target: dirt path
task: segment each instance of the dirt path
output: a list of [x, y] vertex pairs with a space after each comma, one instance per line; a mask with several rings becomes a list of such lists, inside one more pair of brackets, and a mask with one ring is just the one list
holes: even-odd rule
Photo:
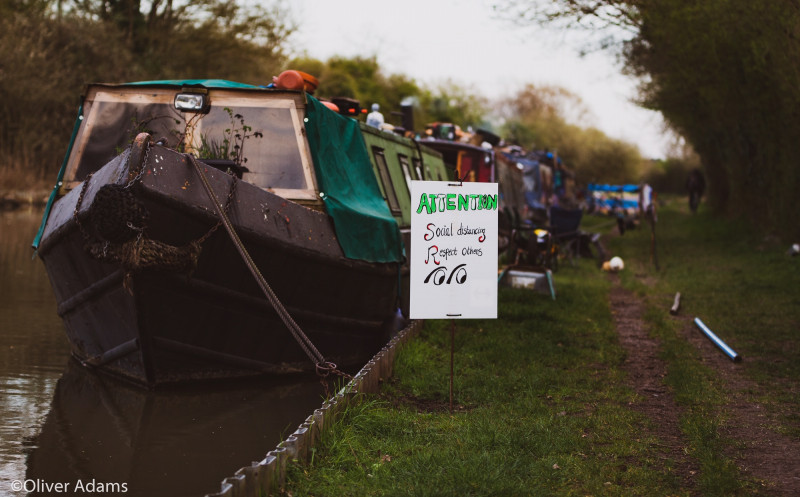
[[[728, 456], [734, 459], [741, 470], [758, 479], [763, 480], [770, 491], [783, 496], [800, 496], [800, 440], [777, 432], [774, 427], [779, 425], [778, 418], [780, 413], [772, 412], [757, 401], [759, 386], [744, 375], [749, 362], [761, 360], [755, 357], [744, 357], [741, 363], [734, 363], [697, 329], [690, 316], [677, 317], [684, 322], [682, 332], [687, 340], [700, 351], [703, 363], [714, 370], [724, 382], [730, 399], [725, 409], [729, 418], [724, 427], [722, 435], [738, 441], [740, 447], [732, 447]], [[800, 385], [785, 385], [788, 394], [800, 395]]]
[[[676, 317], [684, 322], [682, 329], [685, 338], [701, 352], [703, 362], [719, 374], [731, 399], [725, 409], [729, 418], [721, 434], [737, 442], [727, 455], [735, 460], [741, 470], [764, 483], [771, 493], [784, 496], [800, 496], [800, 441], [771, 429], [777, 424], [777, 414], [769, 412], [754, 399], [759, 387], [744, 375], [741, 369], [746, 368], [747, 358], [737, 365], [731, 361], [697, 330], [690, 317]], [[623, 367], [628, 374], [631, 386], [642, 399], [631, 407], [648, 416], [652, 423], [652, 433], [663, 441], [667, 456], [675, 462], [674, 472], [682, 479], [682, 487], [695, 494], [697, 490], [694, 479], [699, 469], [698, 464], [684, 453], [686, 441], [679, 427], [680, 408], [675, 402], [662, 380], [666, 372], [666, 364], [658, 358], [659, 342], [649, 337], [643, 317], [644, 303], [631, 292], [620, 287], [618, 278], [612, 276], [614, 283], [610, 295], [610, 303], [622, 345], [628, 353]], [[800, 386], [786, 386], [795, 391], [794, 395], [800, 395]]]
[[614, 283], [610, 295], [610, 302], [621, 344], [628, 354], [622, 368], [626, 371], [631, 386], [641, 399], [630, 407], [646, 415], [651, 422], [650, 432], [662, 442], [663, 451], [672, 462], [672, 471], [680, 480], [682, 488], [689, 490], [692, 494], [696, 493], [695, 477], [699, 469], [698, 463], [686, 455], [685, 448], [687, 444], [679, 427], [680, 409], [662, 380], [666, 373], [666, 365], [659, 357], [659, 344], [657, 340], [650, 338], [643, 317], [644, 305], [633, 293], [622, 288], [619, 284], [618, 278], [614, 277]]

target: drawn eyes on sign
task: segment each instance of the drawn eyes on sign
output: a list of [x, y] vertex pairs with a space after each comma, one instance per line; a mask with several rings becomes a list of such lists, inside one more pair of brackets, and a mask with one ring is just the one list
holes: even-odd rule
[[446, 284], [451, 284], [455, 276], [455, 283], [460, 284], [465, 283], [467, 276], [467, 272], [465, 268], [466, 264], [460, 264], [454, 268], [448, 277], [446, 267], [439, 267], [430, 272], [423, 282], [426, 284], [431, 282], [435, 285], [442, 285], [446, 279]]
[[433, 278], [434, 285], [441, 285], [444, 281], [446, 277], [447, 273], [447, 267], [440, 267], [435, 269], [425, 278], [424, 283], [427, 284]]
[[455, 275], [455, 280], [457, 284], [462, 284], [466, 281], [467, 277], [467, 273], [465, 268], [466, 264], [461, 264], [455, 267], [447, 281], [449, 285]]

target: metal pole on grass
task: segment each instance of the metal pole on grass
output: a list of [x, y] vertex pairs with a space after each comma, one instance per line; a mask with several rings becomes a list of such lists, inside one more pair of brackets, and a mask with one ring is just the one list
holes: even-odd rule
[[451, 415], [453, 412], [453, 403], [454, 363], [454, 351], [455, 323], [455, 319], [451, 319], [451, 338], [450, 361], [450, 374], [449, 397], [450, 402], [449, 406]]

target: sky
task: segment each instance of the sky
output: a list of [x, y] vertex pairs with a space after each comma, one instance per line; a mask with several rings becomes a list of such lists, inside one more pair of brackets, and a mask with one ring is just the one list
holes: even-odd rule
[[596, 127], [609, 136], [637, 145], [645, 158], [664, 158], [668, 141], [663, 132], [660, 114], [642, 109], [630, 101], [635, 95], [636, 81], [622, 75], [611, 53], [597, 52], [581, 58], [578, 54], [586, 36], [533, 26], [521, 27], [496, 18], [491, 7], [492, 0], [293, 0], [287, 4], [299, 28], [292, 38], [292, 51], [325, 61], [333, 55], [375, 57], [384, 74], [403, 74], [432, 89], [449, 80], [491, 99], [510, 96], [526, 84], [560, 86], [579, 96], [590, 111], [584, 120], [573, 123], [585, 127]]

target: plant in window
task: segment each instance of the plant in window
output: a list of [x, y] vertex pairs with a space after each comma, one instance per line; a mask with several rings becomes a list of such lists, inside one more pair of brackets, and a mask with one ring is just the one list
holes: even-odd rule
[[254, 138], [263, 138], [263, 133], [259, 131], [253, 131], [251, 126], [247, 125], [243, 116], [237, 113], [235, 115], [230, 107], [223, 108], [230, 118], [230, 126], [225, 129], [220, 140], [210, 139], [207, 134], [200, 137], [200, 146], [197, 152], [200, 159], [219, 159], [232, 160], [236, 165], [241, 166], [248, 161], [244, 154], [244, 146], [247, 139]]

